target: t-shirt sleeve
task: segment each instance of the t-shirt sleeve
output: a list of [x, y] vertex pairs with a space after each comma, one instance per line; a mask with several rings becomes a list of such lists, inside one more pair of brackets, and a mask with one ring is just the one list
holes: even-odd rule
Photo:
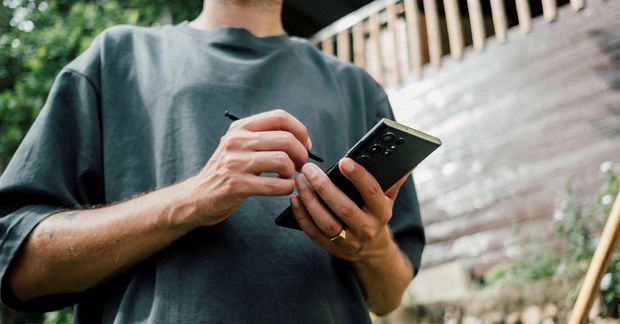
[[76, 302], [77, 294], [65, 294], [45, 297], [26, 303], [18, 301], [6, 286], [6, 274], [22, 245], [35, 226], [47, 217], [66, 209], [74, 209], [103, 203], [105, 199], [102, 180], [101, 146], [101, 132], [98, 94], [94, 86], [87, 77], [74, 70], [64, 69], [55, 81], [46, 103], [0, 179], [0, 290], [2, 303], [10, 308], [21, 311], [47, 311], [68, 306]]
[[[395, 239], [401, 249], [409, 258], [413, 264], [415, 274], [419, 270], [423, 251], [425, 243], [425, 235], [420, 213], [420, 210], [415, 188], [413, 177], [410, 176], [400, 190], [395, 202], [393, 209], [393, 214], [389, 224]], [[394, 117], [388, 98], [384, 95], [377, 106], [377, 121], [382, 118], [394, 119]]]

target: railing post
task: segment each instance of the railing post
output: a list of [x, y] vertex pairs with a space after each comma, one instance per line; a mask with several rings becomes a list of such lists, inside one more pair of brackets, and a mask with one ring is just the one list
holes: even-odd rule
[[331, 37], [329, 37], [321, 41], [321, 48], [324, 53], [329, 55], [333, 55], [334, 53], [334, 49], [333, 38]]
[[571, 0], [570, 2], [573, 10], [578, 11], [584, 8], [585, 7], [584, 0]]
[[351, 60], [351, 53], [349, 36], [349, 32], [348, 30], [344, 30], [344, 31], [339, 32], [337, 36], [337, 55], [340, 60], [344, 62], [350, 62]]
[[389, 33], [392, 37], [394, 56], [394, 73], [397, 85], [401, 83], [401, 68], [399, 52], [399, 40], [397, 34], [395, 25], [397, 18], [396, 5], [397, 4], [393, 3], [388, 5], [386, 9], [387, 19], [387, 28]]
[[457, 0], [444, 0], [444, 6], [447, 23], [449, 42], [451, 57], [459, 59], [463, 56], [463, 34], [461, 20]]
[[545, 21], [550, 22], [554, 21], [557, 17], [557, 4], [556, 0], [542, 0], [543, 13]]
[[470, 20], [472, 35], [473, 45], [476, 50], [480, 50], [484, 47], [485, 39], [486, 38], [480, 0], [468, 0], [468, 8]]
[[353, 43], [354, 63], [360, 67], [365, 69], [365, 48], [364, 25], [364, 21], [360, 21], [358, 24], [354, 25], [352, 29], [353, 35]]
[[441, 64], [442, 53], [441, 36], [439, 26], [438, 12], [437, 11], [436, 0], [423, 0], [427, 30], [429, 46], [429, 50], [430, 60], [432, 66], [437, 67]]
[[506, 17], [504, 3], [503, 5], [503, 0], [491, 0], [491, 5], [492, 15], [496, 38], [501, 42], [506, 42], [507, 26]]
[[380, 24], [379, 13], [377, 12], [372, 14], [369, 18], [369, 32], [370, 36], [369, 40], [371, 47], [375, 52], [375, 57], [377, 61], [377, 70], [374, 76], [379, 84], [384, 84], [383, 60], [381, 47], [380, 34]]
[[529, 4], [527, 0], [516, 0], [516, 6], [519, 23], [520, 29], [524, 32], [528, 33], [531, 29], [531, 13]]
[[418, 14], [417, 1], [413, 0], [404, 0], [405, 16], [407, 27], [407, 35], [409, 54], [409, 65], [414, 74], [418, 76], [421, 74], [422, 61], [421, 44]]

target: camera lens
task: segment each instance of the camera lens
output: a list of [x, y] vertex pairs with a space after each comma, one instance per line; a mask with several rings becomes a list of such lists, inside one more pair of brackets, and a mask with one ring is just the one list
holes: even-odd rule
[[383, 152], [383, 156], [387, 156], [386, 157], [390, 155], [391, 155], [392, 151], [388, 149], [387, 149]]
[[359, 164], [363, 165], [369, 162], [370, 158], [369, 157], [365, 155], [361, 155], [356, 158], [356, 160]]
[[383, 148], [382, 146], [378, 144], [374, 144], [369, 147], [369, 152], [373, 154], [375, 154], [381, 152]]
[[401, 137], [402, 138], [398, 138], [396, 141], [396, 144], [399, 145], [403, 144], [405, 143], [405, 139]]
[[393, 133], [389, 132], [388, 132], [384, 134], [383, 134], [381, 139], [384, 143], [388, 143], [394, 140], [395, 136]]

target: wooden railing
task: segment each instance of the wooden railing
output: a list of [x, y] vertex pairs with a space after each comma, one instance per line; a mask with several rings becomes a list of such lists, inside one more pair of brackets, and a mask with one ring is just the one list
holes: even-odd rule
[[[408, 78], [421, 76], [424, 65], [428, 63], [433, 67], [440, 67], [444, 54], [449, 53], [451, 57], [457, 60], [462, 58], [466, 44], [465, 35], [475, 50], [482, 51], [488, 38], [491, 34], [500, 42], [506, 42], [508, 27], [505, 4], [509, 1], [515, 1], [519, 29], [526, 34], [532, 29], [532, 16], [528, 0], [467, 0], [467, 13], [460, 11], [457, 0], [377, 0], [342, 18], [314, 35], [311, 39], [325, 53], [335, 55], [342, 61], [352, 62], [365, 69], [379, 82], [385, 85], [400, 85]], [[543, 16], [548, 23], [557, 19], [557, 0], [537, 0], [542, 2]], [[482, 11], [481, 1], [490, 1], [491, 17], [485, 18]], [[571, 6], [576, 12], [584, 7], [584, 0], [570, 0]], [[438, 1], [443, 3], [444, 15], [440, 15]], [[447, 36], [447, 46], [445, 53], [443, 40]], [[494, 30], [488, 36], [485, 30], [485, 25], [487, 30]], [[467, 28], [463, 28], [466, 21]]]

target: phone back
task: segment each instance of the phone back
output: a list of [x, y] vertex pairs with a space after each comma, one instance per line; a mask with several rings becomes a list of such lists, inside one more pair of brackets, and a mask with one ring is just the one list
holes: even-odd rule
[[[441, 140], [385, 118], [379, 122], [344, 155], [351, 158], [361, 165], [373, 175], [383, 190], [387, 190], [441, 145]], [[336, 162], [326, 173], [334, 184], [346, 194], [359, 206], [363, 206], [363, 199], [352, 183], [342, 175]], [[278, 216], [276, 224], [282, 226], [296, 229], [300, 229], [289, 207]]]

